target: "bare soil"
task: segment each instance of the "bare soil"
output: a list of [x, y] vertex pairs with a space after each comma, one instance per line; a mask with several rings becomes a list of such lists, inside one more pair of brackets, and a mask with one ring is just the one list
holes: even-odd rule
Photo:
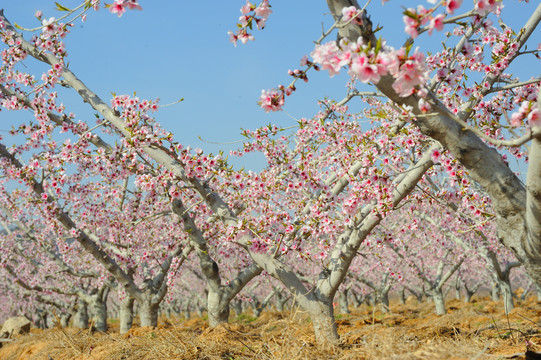
[[29, 334], [15, 338], [14, 342], [4, 345], [0, 350], [0, 360], [77, 360], [210, 359], [444, 359], [526, 359], [525, 351], [541, 352], [541, 304], [532, 298], [524, 302], [517, 302], [517, 307], [506, 317], [501, 302], [492, 302], [487, 298], [475, 299], [469, 304], [458, 300], [451, 300], [447, 302], [448, 313], [442, 316], [434, 316], [434, 306], [429, 303], [418, 303], [410, 298], [405, 305], [393, 304], [388, 313], [365, 306], [352, 310], [351, 314], [337, 315], [338, 329], [342, 340], [339, 346], [323, 348], [316, 346], [309, 317], [297, 310], [282, 312], [265, 311], [259, 319], [246, 314], [231, 320], [230, 324], [211, 329], [204, 320], [195, 318], [187, 320], [161, 319], [159, 328], [134, 328], [127, 334], [119, 336], [116, 324], [112, 323], [109, 333], [103, 333], [59, 327], [47, 330], [32, 329]]

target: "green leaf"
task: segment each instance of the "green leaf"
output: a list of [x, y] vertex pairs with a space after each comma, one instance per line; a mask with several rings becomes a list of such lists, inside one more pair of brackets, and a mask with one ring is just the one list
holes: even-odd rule
[[420, 17], [418, 15], [407, 10], [405, 10], [403, 14], [415, 20], [416, 20]]
[[375, 49], [375, 53], [376, 55], [378, 54], [380, 49], [381, 49], [382, 44], [382, 40], [381, 36], [380, 36], [377, 41]]
[[72, 10], [62, 5], [57, 2], [55, 2], [56, 6], [58, 11], [66, 11], [71, 12]]

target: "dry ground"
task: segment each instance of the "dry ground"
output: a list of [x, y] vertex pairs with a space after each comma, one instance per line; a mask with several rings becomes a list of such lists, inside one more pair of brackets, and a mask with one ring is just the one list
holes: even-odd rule
[[433, 315], [434, 308], [432, 304], [409, 301], [406, 305], [392, 304], [390, 313], [385, 314], [364, 306], [347, 315], [337, 315], [338, 329], [341, 336], [341, 344], [333, 348], [322, 349], [315, 346], [313, 332], [308, 317], [298, 311], [284, 312], [267, 312], [257, 319], [244, 315], [228, 324], [211, 330], [202, 319], [161, 321], [160, 328], [135, 328], [123, 336], [119, 335], [114, 323], [108, 333], [93, 333], [88, 330], [63, 329], [35, 330], [0, 349], [0, 360], [22, 359], [27, 360], [76, 360], [210, 359], [441, 359], [524, 359], [527, 346], [533, 351], [541, 351], [541, 324], [541, 306], [534, 298], [521, 303], [506, 317], [500, 304], [485, 299], [477, 300], [468, 304], [455, 300], [448, 301], [448, 314], [441, 316]]

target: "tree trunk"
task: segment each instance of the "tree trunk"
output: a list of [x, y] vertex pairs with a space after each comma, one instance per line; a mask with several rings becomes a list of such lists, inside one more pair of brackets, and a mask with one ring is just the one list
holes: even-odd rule
[[106, 302], [101, 299], [98, 299], [97, 296], [92, 296], [92, 299], [89, 304], [90, 310], [91, 315], [92, 313], [92, 319], [94, 326], [97, 331], [106, 332], [107, 330], [107, 307]]
[[362, 304], [364, 300], [362, 295], [358, 294], [354, 293], [356, 292], [351, 291], [350, 293], [353, 295], [353, 299], [354, 305], [355, 308], [359, 308]]
[[510, 312], [514, 307], [513, 293], [512, 292], [510, 283], [506, 281], [501, 281], [499, 284], [503, 297], [504, 305], [504, 307], [506, 314]]
[[89, 327], [88, 305], [87, 303], [80, 299], [79, 298], [77, 305], [77, 311], [75, 314], [73, 322], [73, 327], [83, 329], [85, 329]]
[[435, 305], [435, 310], [437, 315], [442, 315], [446, 314], [446, 310], [445, 305], [444, 296], [441, 288], [437, 288], [432, 290], [431, 294]]
[[400, 302], [402, 305], [406, 304], [406, 301], [405, 288], [402, 288], [399, 293], [399, 298]]
[[231, 303], [231, 307], [235, 313], [235, 314], [237, 317], [241, 315], [243, 311], [242, 305], [242, 301], [238, 299], [237, 300], [233, 300]]
[[189, 303], [187, 303], [184, 308], [184, 318], [187, 320], [191, 318], [190, 306]]
[[60, 325], [65, 328], [69, 326], [69, 322], [71, 318], [72, 314], [70, 313], [64, 313], [60, 315]]
[[386, 314], [389, 310], [389, 300], [388, 291], [378, 291], [376, 294], [376, 306], [378, 306], [381, 308], [381, 312]]
[[499, 301], [500, 297], [500, 286], [498, 282], [494, 280], [492, 283], [491, 294], [491, 300], [494, 301]]
[[457, 276], [455, 284], [455, 298], [458, 300], [460, 300], [461, 296], [460, 285], [460, 278], [461, 277]]
[[128, 332], [131, 328], [133, 324], [134, 310], [134, 297], [127, 297], [120, 303], [120, 314], [119, 316], [120, 334], [124, 334]]
[[317, 343], [324, 346], [329, 345], [334, 345], [338, 343], [339, 337], [337, 331], [336, 323], [333, 310], [332, 301], [325, 302], [323, 301], [314, 301], [305, 309], [311, 318]]
[[230, 310], [228, 301], [223, 301], [221, 291], [216, 292], [211, 290], [211, 286], [209, 288], [207, 299], [207, 310], [209, 325], [211, 327], [215, 327], [223, 323], [227, 323], [229, 319], [229, 314]]
[[345, 314], [349, 314], [350, 312], [348, 304], [348, 289], [345, 289], [339, 293], [339, 299], [338, 297], [339, 303], [339, 305], [340, 313]]
[[154, 303], [152, 300], [152, 296], [149, 296], [149, 294], [144, 294], [142, 299], [139, 303], [139, 310], [140, 326], [144, 326], [157, 327], [158, 323], [158, 319], [159, 303]]
[[46, 329], [47, 327], [47, 316], [46, 312], [40, 309], [38, 309], [36, 313], [37, 313], [37, 318], [35, 322], [36, 327], [42, 329]]

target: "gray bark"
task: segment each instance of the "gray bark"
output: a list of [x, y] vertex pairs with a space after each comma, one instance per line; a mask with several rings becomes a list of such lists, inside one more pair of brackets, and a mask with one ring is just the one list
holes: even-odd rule
[[220, 291], [213, 291], [211, 287], [209, 288], [207, 299], [207, 312], [209, 324], [210, 327], [215, 327], [223, 323], [227, 323], [229, 318], [229, 303], [231, 302], [223, 298], [223, 293]]
[[73, 321], [73, 327], [83, 329], [85, 329], [89, 327], [88, 305], [86, 302], [81, 299], [79, 299], [77, 303], [77, 308]]
[[473, 296], [477, 291], [481, 285], [480, 283], [478, 284], [477, 284], [472, 288], [470, 289], [465, 283], [464, 285], [465, 293], [464, 302], [467, 303], [471, 302], [471, 300]]
[[88, 303], [93, 325], [97, 331], [106, 332], [108, 327], [107, 326], [107, 310], [106, 301], [96, 296], [89, 296], [87, 300]]
[[139, 301], [139, 312], [140, 326], [144, 326], [157, 327], [158, 325], [159, 302], [153, 302], [151, 298], [143, 296]]
[[503, 298], [504, 305], [504, 309], [506, 314], [510, 312], [510, 311], [514, 309], [514, 302], [513, 295], [510, 283], [507, 281], [500, 281], [500, 288]]
[[355, 308], [359, 308], [362, 304], [364, 300], [364, 296], [354, 291], [350, 291], [351, 294], [353, 299], [354, 305]]
[[134, 306], [135, 298], [127, 296], [124, 300], [121, 301], [119, 315], [120, 334], [124, 334], [128, 332], [132, 327], [133, 323], [134, 311]]
[[65, 328], [69, 326], [69, 322], [72, 316], [72, 314], [70, 313], [62, 313], [60, 316], [60, 325]]
[[344, 314], [348, 314], [352, 312], [349, 310], [348, 299], [348, 290], [347, 288], [340, 292], [339, 291], [339, 296], [338, 298], [340, 313]]
[[184, 318], [187, 320], [191, 318], [190, 305], [187, 303], [184, 308]]
[[500, 290], [500, 286], [499, 282], [495, 279], [492, 281], [491, 292], [491, 300], [494, 301], [499, 301], [500, 299], [500, 295], [501, 291]]
[[231, 302], [231, 307], [235, 313], [235, 314], [237, 317], [241, 315], [243, 311], [243, 305], [241, 300], [240, 299], [236, 299]]
[[313, 324], [316, 340], [320, 344], [337, 343], [339, 338], [337, 331], [336, 323], [333, 310], [332, 302], [320, 301], [311, 304], [308, 306], [303, 306], [310, 316]]
[[432, 298], [434, 302], [435, 306], [435, 311], [437, 315], [442, 315], [446, 314], [446, 310], [444, 297], [443, 292], [441, 287], [437, 287], [439, 288], [434, 288], [431, 292]]

